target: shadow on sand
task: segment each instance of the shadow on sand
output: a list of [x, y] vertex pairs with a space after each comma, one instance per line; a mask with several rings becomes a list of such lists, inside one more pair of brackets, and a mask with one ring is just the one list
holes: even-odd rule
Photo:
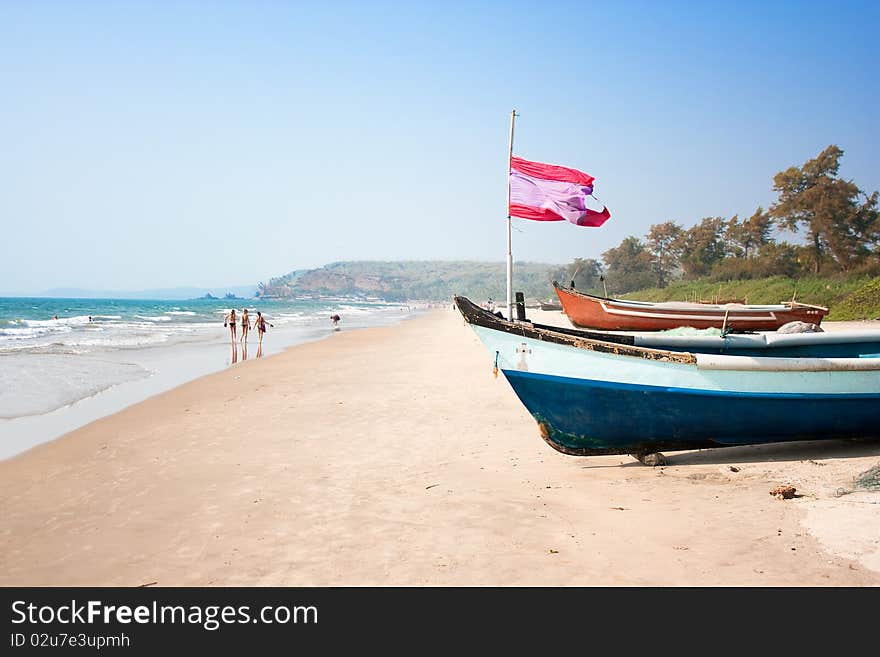
[[[667, 466], [742, 464], [761, 462], [799, 461], [874, 456], [880, 457], [880, 439], [860, 439], [853, 439], [798, 441], [760, 445], [736, 446], [677, 452], [664, 452]], [[584, 464], [584, 468], [619, 467], [648, 467], [627, 455], [619, 455], [620, 459], [631, 458], [630, 462], [611, 464]]]

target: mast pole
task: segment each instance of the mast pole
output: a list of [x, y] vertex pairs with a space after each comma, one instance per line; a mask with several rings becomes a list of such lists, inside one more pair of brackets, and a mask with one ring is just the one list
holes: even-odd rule
[[513, 147], [514, 129], [514, 124], [516, 113], [515, 109], [511, 110], [510, 125], [509, 149], [506, 174], [507, 184], [507, 258], [506, 262], [507, 270], [507, 319], [513, 321], [512, 282], [512, 266], [511, 229], [510, 200], [510, 173]]

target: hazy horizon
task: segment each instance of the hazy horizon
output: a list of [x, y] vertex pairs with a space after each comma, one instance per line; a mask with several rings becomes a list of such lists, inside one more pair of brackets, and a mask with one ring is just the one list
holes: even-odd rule
[[168, 288], [120, 289], [56, 287], [29, 294], [11, 294], [1, 295], [5, 298], [59, 298], [82, 299], [132, 299], [155, 300], [184, 300], [202, 297], [209, 292], [213, 297], [221, 298], [229, 292], [238, 296], [252, 297], [257, 288], [256, 285], [246, 285], [203, 287], [182, 285]]
[[357, 260], [463, 260], [503, 262], [506, 254], [506, 170], [511, 109], [518, 110], [513, 151], [521, 157], [578, 168], [596, 177], [595, 192], [612, 217], [601, 229], [513, 219], [513, 258], [560, 265], [578, 258], [597, 258], [629, 235], [644, 236], [651, 224], [673, 220], [687, 227], [708, 216], [746, 216], [773, 203], [772, 176], [836, 144], [844, 151], [839, 174], [869, 192], [880, 188], [880, 158], [876, 114], [880, 92], [874, 69], [880, 53], [874, 33], [880, 11], [878, 3], [760, 2], [548, 2], [480, 2], [449, 5], [424, 3], [133, 2], [0, 2], [0, 80], [6, 101], [0, 105], [0, 215], [6, 247], [0, 263], [0, 296], [15, 296], [59, 288], [138, 290], [180, 287], [215, 288], [214, 281], [239, 280], [239, 286], [334, 262]]
[[[237, 294], [249, 289], [256, 291], [258, 287], [258, 282], [247, 284], [204, 286], [197, 286], [184, 284], [157, 288], [141, 288], [135, 289], [78, 287], [70, 286], [57, 286], [37, 291], [26, 292], [14, 291], [0, 294], [0, 297], [13, 298], [19, 297], [48, 298], [111, 298], [160, 299], [185, 299], [194, 297], [184, 295], [184, 291], [191, 291], [201, 296], [207, 293], [220, 297], [229, 292]], [[493, 260], [477, 259], [465, 260], [400, 258], [389, 262], [467, 262], [497, 264], [500, 270], [506, 267], [505, 260]], [[569, 264], [565, 262], [537, 262], [514, 258], [514, 267], [518, 264], [537, 264], [551, 267]], [[291, 270], [267, 277], [263, 282], [268, 282], [270, 278], [282, 277], [295, 271]], [[145, 295], [160, 292], [166, 294], [176, 294], [173, 296], [150, 297]], [[342, 261], [345, 262], [384, 262], [376, 260], [362, 260]], [[319, 269], [335, 263], [326, 263], [317, 267], [306, 269]], [[84, 293], [86, 296], [78, 296], [73, 293]]]

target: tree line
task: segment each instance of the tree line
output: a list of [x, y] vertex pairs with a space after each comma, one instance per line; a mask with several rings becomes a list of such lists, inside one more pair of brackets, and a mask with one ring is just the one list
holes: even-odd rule
[[[593, 259], [578, 259], [551, 272], [551, 278], [582, 289], [619, 294], [646, 288], [663, 287], [676, 280], [712, 279], [716, 281], [761, 278], [779, 275], [794, 278], [809, 274], [832, 273], [880, 276], [880, 215], [878, 211], [878, 192], [866, 193], [853, 182], [839, 178], [839, 163], [844, 151], [831, 144], [815, 158], [798, 167], [793, 166], [774, 175], [773, 187], [779, 198], [768, 208], [758, 207], [749, 218], [706, 217], [687, 229], [673, 220], [653, 224], [645, 237], [628, 236], [619, 245], [604, 252], [601, 263]], [[804, 244], [793, 244], [778, 238], [781, 228], [804, 236]]]

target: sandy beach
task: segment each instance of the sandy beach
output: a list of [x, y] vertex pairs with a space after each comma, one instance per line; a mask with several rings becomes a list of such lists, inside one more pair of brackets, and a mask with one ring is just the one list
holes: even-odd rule
[[[493, 378], [491, 357], [451, 306], [386, 327], [341, 332], [263, 359], [245, 361], [158, 395], [0, 463], [0, 585], [317, 586], [485, 586], [877, 586], [880, 582], [880, 490], [855, 490], [855, 477], [880, 463], [880, 443], [844, 440], [667, 453], [669, 465], [648, 468], [628, 456], [572, 457], [556, 452], [540, 438], [536, 424], [502, 377]], [[782, 483], [797, 487], [795, 499], [777, 500], [768, 492]]]

